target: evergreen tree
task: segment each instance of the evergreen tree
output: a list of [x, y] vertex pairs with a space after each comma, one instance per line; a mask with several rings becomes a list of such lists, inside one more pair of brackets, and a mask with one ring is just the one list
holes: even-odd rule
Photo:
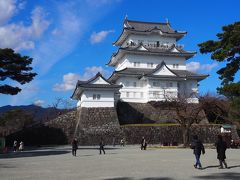
[[[235, 79], [235, 74], [239, 71], [240, 67], [240, 22], [236, 22], [233, 24], [227, 25], [222, 28], [223, 32], [217, 34], [218, 39], [217, 41], [211, 40], [199, 44], [201, 54], [202, 53], [211, 53], [211, 58], [219, 62], [226, 62], [226, 66], [217, 71], [217, 72], [220, 76], [221, 81], [222, 79], [222, 84], [223, 86], [233, 82]], [[240, 89], [240, 86], [239, 81], [237, 84]]]
[[232, 24], [222, 27], [223, 32], [217, 34], [218, 40], [214, 41], [215, 40], [210, 40], [199, 44], [201, 54], [202, 53], [211, 53], [211, 58], [219, 62], [226, 62], [225, 67], [221, 68], [217, 72], [220, 76], [219, 78], [222, 80], [221, 87], [218, 88], [218, 92], [223, 95], [227, 97], [230, 101], [229, 117], [234, 120], [237, 124], [240, 129], [240, 108], [239, 110], [240, 104], [240, 81], [236, 78], [236, 74], [239, 72], [240, 66], [240, 22], [236, 22]]
[[[8, 78], [15, 81], [19, 82], [20, 84], [24, 84], [29, 82], [38, 74], [31, 72], [32, 68], [33, 67], [30, 67], [31, 64], [33, 59], [27, 56], [21, 56], [20, 54], [16, 53], [11, 49], [7, 48], [5, 49], [0, 49], [0, 81], [4, 81], [8, 79]], [[19, 87], [15, 87], [5, 84], [0, 84], [0, 93], [5, 94], [9, 94], [14, 95], [18, 94], [21, 90]]]

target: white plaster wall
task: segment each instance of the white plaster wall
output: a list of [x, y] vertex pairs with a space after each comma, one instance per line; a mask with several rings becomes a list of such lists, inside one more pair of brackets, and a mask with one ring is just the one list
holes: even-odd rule
[[[138, 102], [143, 103], [147, 102], [147, 84], [145, 81], [141, 81], [137, 78], [126, 77], [122, 77], [117, 80], [116, 84], [122, 84], [123, 86], [124, 87], [120, 89], [120, 99], [127, 102]], [[134, 87], [134, 82], [136, 82], [136, 87]], [[127, 98], [127, 92], [129, 96]]]
[[125, 41], [122, 46], [125, 47], [127, 45], [127, 41], [129, 44], [131, 41], [137, 43], [138, 43], [139, 40], [143, 41], [143, 44], [151, 43], [159, 41], [160, 43], [164, 43], [169, 44], [167, 43], [174, 44], [176, 43], [176, 38], [172, 37], [165, 37], [159, 34], [155, 33], [152, 34], [146, 35], [139, 35], [133, 34], [128, 37]]
[[[145, 103], [149, 101], [160, 100], [164, 100], [167, 98], [177, 98], [178, 91], [177, 82], [175, 81], [169, 81], [155, 80], [151, 79], [144, 81], [142, 81], [136, 78], [126, 77], [120, 77], [116, 83], [117, 84], [122, 84], [124, 88], [120, 89], [120, 96], [121, 100], [128, 102], [134, 102]], [[153, 85], [153, 82], [157, 82], [158, 85], [156, 86]], [[169, 87], [169, 82], [171, 82], [173, 87]], [[134, 82], [136, 82], [136, 87], [134, 87]]]
[[104, 78], [99, 77], [98, 78], [91, 82], [91, 84], [110, 84], [103, 79]]
[[[81, 98], [81, 102], [79, 103], [81, 107], [114, 107], [114, 92], [112, 91], [100, 91], [96, 90], [94, 91], [86, 91], [82, 94]], [[98, 101], [98, 99], [93, 100], [93, 94], [100, 94], [101, 96], [101, 97]]]
[[[159, 64], [163, 61], [165, 62], [167, 66], [171, 69], [175, 69], [178, 70], [175, 68], [173, 68], [173, 64], [179, 64], [178, 69], [179, 70], [186, 70], [186, 65], [185, 61], [186, 61], [184, 57], [174, 57], [164, 56], [146, 55], [141, 55], [127, 54], [119, 61], [120, 63], [120, 64], [116, 66], [116, 71], [121, 70], [127, 67], [134, 68], [134, 62], [140, 62], [140, 66], [135, 68], [149, 68], [154, 69]], [[147, 66], [148, 63], [153, 63], [153, 67], [152, 68]]]

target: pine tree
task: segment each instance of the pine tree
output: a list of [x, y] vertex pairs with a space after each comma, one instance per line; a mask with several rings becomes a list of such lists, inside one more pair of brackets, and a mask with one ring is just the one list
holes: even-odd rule
[[15, 53], [14, 50], [7, 48], [3, 49], [0, 49], [0, 81], [5, 81], [5, 83], [1, 83], [0, 86], [0, 93], [5, 94], [15, 95], [19, 93], [22, 89], [18, 87], [14, 87], [6, 84], [5, 85], [7, 79], [12, 79], [10, 80], [16, 81], [21, 84], [29, 83], [37, 74], [32, 72], [32, 67], [30, 67], [31, 64], [33, 59], [27, 56], [22, 56], [18, 53]]

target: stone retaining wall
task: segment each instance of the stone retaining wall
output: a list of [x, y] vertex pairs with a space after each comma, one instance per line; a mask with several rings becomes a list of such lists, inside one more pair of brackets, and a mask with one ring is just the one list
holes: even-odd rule
[[79, 127], [80, 129], [85, 128], [99, 127], [106, 126], [111, 126], [111, 127], [115, 126], [119, 127], [119, 123], [117, 113], [115, 108], [108, 107], [100, 108], [84, 108], [84, 107], [78, 109], [79, 117]]
[[[121, 125], [128, 124], [134, 124], [155, 123], [176, 123], [175, 119], [176, 113], [174, 110], [169, 110], [169, 107], [163, 104], [159, 107], [155, 107], [150, 103], [133, 103], [123, 102], [119, 101], [117, 104], [117, 111], [119, 122]], [[205, 118], [200, 122], [203, 124], [208, 124], [208, 122], [207, 118]], [[205, 116], [205, 115], [204, 111], [200, 112], [201, 116]]]
[[[139, 144], [142, 136], [146, 137], [147, 141], [151, 144], [174, 143], [172, 142], [182, 143], [182, 134], [179, 126], [146, 126], [142, 125], [130, 126], [119, 125], [123, 124], [140, 123], [138, 124], [151, 123], [155, 124], [158, 123], [175, 122], [170, 120], [171, 116], [163, 110], [160, 111], [155, 109], [151, 104], [129, 103], [121, 102], [116, 109], [114, 108], [79, 108], [78, 111], [74, 111], [61, 115], [57, 118], [45, 124], [48, 126], [57, 128], [61, 128], [66, 135], [70, 143], [72, 139], [76, 135], [79, 139], [81, 145], [97, 145], [102, 137], [106, 144], [113, 144], [113, 142], [119, 143], [123, 137], [129, 144]], [[193, 126], [191, 130], [191, 134], [198, 134], [203, 141], [207, 143], [211, 143], [215, 141], [216, 136], [220, 130], [219, 126], [207, 125], [200, 125], [198, 126]]]
[[[127, 144], [139, 144], [141, 140], [142, 136], [144, 136], [149, 144], [169, 144], [182, 143], [182, 135], [181, 130], [179, 126], [122, 126], [118, 129], [113, 129], [110, 127], [98, 128], [84, 129], [80, 130], [78, 135], [80, 144], [85, 145], [97, 145], [102, 137], [107, 145], [111, 144], [115, 141], [116, 144], [119, 144], [120, 140], [123, 138], [126, 140]], [[218, 134], [220, 133], [220, 125], [196, 125], [191, 128], [190, 134], [190, 138], [193, 135], [197, 134], [201, 140], [205, 143], [214, 143]]]

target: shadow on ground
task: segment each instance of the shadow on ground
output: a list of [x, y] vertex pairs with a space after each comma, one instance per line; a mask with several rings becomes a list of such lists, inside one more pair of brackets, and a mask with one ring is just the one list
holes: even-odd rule
[[230, 169], [240, 167], [240, 165], [237, 165], [233, 166], [229, 166], [228, 168]]
[[203, 176], [193, 176], [193, 178], [198, 179], [215, 179], [220, 180], [218, 179], [235, 180], [239, 180], [240, 178], [240, 173], [228, 172], [224, 172], [222, 173], [214, 173], [209, 175]]
[[211, 166], [207, 166], [202, 168], [202, 170], [208, 169], [211, 168], [218, 168], [220, 166], [218, 165], [213, 165]]
[[10, 158], [14, 158], [29, 157], [43, 156], [60, 155], [68, 153], [70, 153], [69, 151], [63, 150], [45, 150], [43, 151], [29, 151], [17, 152], [13, 152], [8, 154], [4, 154], [0, 155], [0, 159]]
[[[164, 177], [149, 177], [147, 178], [142, 178], [138, 180], [174, 180], [172, 178]], [[124, 177], [118, 177], [116, 178], [109, 178], [104, 180], [133, 180], [136, 178]]]
[[[207, 166], [202, 168], [202, 170], [208, 169], [211, 168], [219, 168], [219, 165], [213, 165], [211, 166]], [[229, 166], [228, 169], [230, 169], [240, 167], [240, 165], [237, 165], [233, 166]]]
[[3, 164], [0, 164], [0, 169], [9, 168], [16, 168], [16, 166], [7, 165]]
[[[80, 150], [82, 149], [83, 150], [99, 150], [99, 146], [91, 147], [87, 147], [81, 146], [77, 149]], [[106, 147], [103, 149], [108, 150], [115, 150], [120, 149], [122, 148], [114, 147]], [[71, 149], [71, 148], [70, 147], [70, 149]]]

